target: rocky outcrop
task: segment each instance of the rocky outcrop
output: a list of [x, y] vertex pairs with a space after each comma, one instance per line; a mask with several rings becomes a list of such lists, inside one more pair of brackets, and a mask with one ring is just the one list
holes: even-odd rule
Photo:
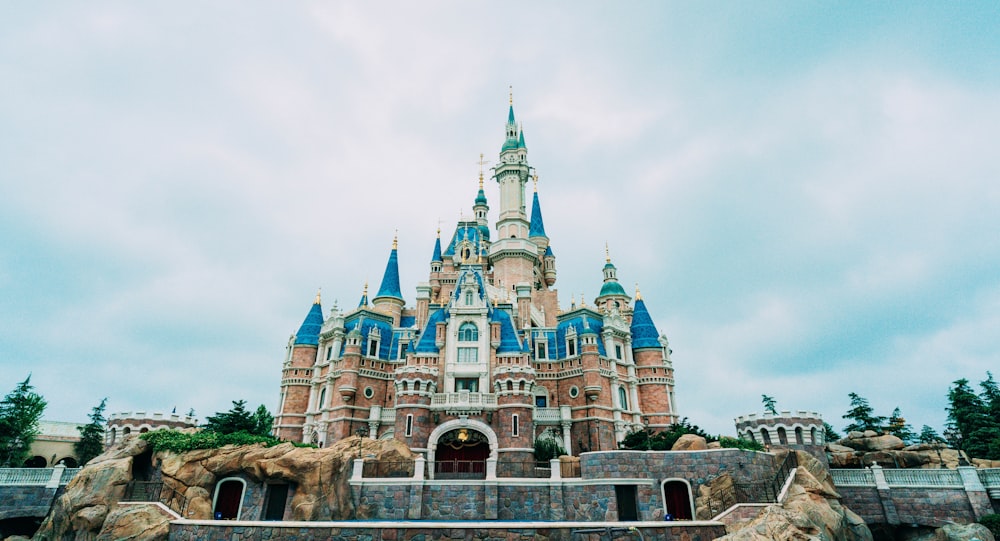
[[[836, 443], [829, 443], [826, 448], [831, 468], [857, 469], [877, 464], [885, 468], [919, 468], [928, 469], [955, 468], [960, 464], [958, 451], [946, 448], [941, 444], [918, 444], [907, 446], [897, 437], [889, 435], [879, 435], [871, 431], [863, 432], [852, 432]], [[995, 461], [984, 461], [973, 458], [972, 463], [978, 467], [999, 467], [990, 465]]]
[[997, 541], [989, 529], [980, 524], [974, 523], [970, 524], [949, 524], [939, 528], [898, 528], [894, 531], [885, 533], [900, 541]]
[[684, 434], [678, 438], [670, 450], [673, 451], [702, 450], [707, 449], [707, 443], [705, 438], [694, 434]]
[[139, 473], [162, 479], [161, 499], [171, 509], [184, 512], [185, 518], [208, 519], [212, 517], [212, 496], [216, 482], [227, 477], [237, 475], [258, 483], [276, 482], [287, 483], [295, 487], [288, 519], [300, 521], [341, 520], [367, 517], [367, 510], [354, 508], [349, 483], [353, 468], [353, 459], [362, 456], [390, 462], [411, 460], [414, 456], [404, 444], [395, 440], [376, 440], [351, 437], [322, 449], [296, 447], [289, 443], [266, 448], [263, 444], [194, 451], [178, 454], [167, 452], [152, 454], [146, 441], [135, 438], [91, 461], [67, 487], [65, 494], [56, 501], [52, 511], [35, 536], [37, 540], [146, 539], [166, 539], [165, 523], [154, 506], [124, 509], [118, 506], [127, 485]]
[[837, 541], [872, 541], [872, 534], [861, 518], [841, 504], [828, 470], [819, 460], [806, 452], [796, 452], [799, 465], [793, 482], [789, 488], [783, 503], [766, 506], [756, 518], [721, 539], [732, 541], [786, 541], [809, 539]]
[[698, 520], [710, 520], [720, 512], [724, 510], [731, 504], [731, 500], [726, 500], [725, 495], [733, 493], [733, 480], [729, 473], [723, 473], [710, 481], [698, 487], [698, 492], [695, 503], [695, 518]]

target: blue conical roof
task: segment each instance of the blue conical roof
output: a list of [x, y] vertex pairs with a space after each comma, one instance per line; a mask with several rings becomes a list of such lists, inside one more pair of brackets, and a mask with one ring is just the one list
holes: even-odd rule
[[436, 238], [431, 262], [441, 262], [443, 261], [441, 249], [440, 236]]
[[636, 349], [641, 348], [657, 348], [661, 347], [658, 339], [659, 334], [650, 316], [642, 299], [637, 299], [634, 304], [633, 317], [630, 329], [632, 336], [632, 347]]
[[544, 224], [540, 208], [539, 200], [537, 191], [534, 192], [530, 222], [529, 233], [529, 237], [547, 237], [544, 228]]
[[515, 117], [512, 104], [509, 107], [508, 122], [509, 126], [515, 124]]
[[318, 345], [320, 332], [323, 322], [323, 316], [321, 306], [317, 299], [311, 308], [295, 336], [294, 345]]
[[394, 245], [389, 257], [379, 290], [376, 297], [389, 297], [403, 299], [400, 288], [397, 250], [395, 240]]
[[483, 189], [481, 187], [478, 192], [477, 196], [475, 200], [475, 206], [481, 206], [479, 205], [486, 206], [487, 204], [487, 200]]
[[519, 134], [518, 148], [526, 148], [524, 137], [523, 127]]

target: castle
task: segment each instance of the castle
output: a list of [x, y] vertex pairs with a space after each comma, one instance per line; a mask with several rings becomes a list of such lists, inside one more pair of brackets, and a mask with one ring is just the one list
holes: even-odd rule
[[[533, 169], [529, 165], [523, 131], [517, 126], [511, 101], [503, 144], [492, 177], [499, 185], [499, 215], [492, 237], [481, 169], [471, 217], [460, 218], [447, 244], [442, 246], [440, 230], [430, 255], [428, 280], [416, 286], [415, 306], [408, 306], [400, 287], [396, 238], [393, 242], [381, 283], [371, 301], [366, 287], [357, 308], [342, 311], [335, 308], [324, 318], [319, 294], [298, 331], [289, 340], [283, 367], [274, 432], [279, 438], [323, 445], [353, 435], [399, 439], [415, 451], [427, 454], [428, 461], [480, 461], [486, 458], [530, 459], [536, 437], [552, 438], [573, 456], [586, 451], [614, 450], [628, 432], [642, 428], [661, 429], [677, 421], [672, 364], [667, 339], [658, 333], [637, 287], [634, 300], [618, 281], [616, 267], [607, 256], [600, 292], [591, 305], [572, 303], [567, 311], [560, 310], [556, 288], [556, 256], [546, 234]], [[526, 213], [526, 186], [533, 177], [535, 184], [530, 216]]]

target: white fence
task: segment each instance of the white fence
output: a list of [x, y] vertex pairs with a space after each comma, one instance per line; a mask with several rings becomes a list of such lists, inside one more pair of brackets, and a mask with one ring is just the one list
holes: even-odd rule
[[59, 470], [59, 477], [58, 484], [63, 485], [68, 484], [71, 479], [80, 471], [80, 468], [60, 468], [0, 468], [0, 485], [13, 486], [43, 486], [53, 484], [54, 471]]

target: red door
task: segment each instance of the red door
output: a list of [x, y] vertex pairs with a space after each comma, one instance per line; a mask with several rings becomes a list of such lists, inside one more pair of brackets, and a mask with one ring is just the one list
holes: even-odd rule
[[215, 519], [228, 520], [233, 520], [238, 518], [243, 495], [243, 482], [236, 480], [227, 480], [220, 484], [217, 489], [217, 494], [214, 512]]

